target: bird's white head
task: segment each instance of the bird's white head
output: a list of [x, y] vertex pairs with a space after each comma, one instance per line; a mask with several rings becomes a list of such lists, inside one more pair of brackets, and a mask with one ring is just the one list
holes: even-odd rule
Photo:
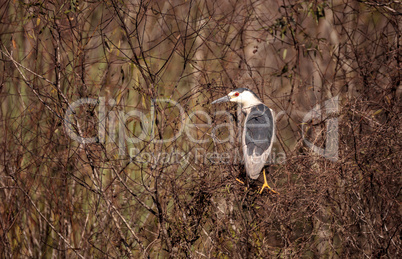
[[228, 95], [218, 99], [212, 102], [212, 104], [220, 103], [225, 102], [234, 102], [239, 104], [244, 108], [250, 107], [262, 103], [260, 99], [257, 97], [255, 93], [250, 90], [246, 88], [239, 88], [230, 92]]

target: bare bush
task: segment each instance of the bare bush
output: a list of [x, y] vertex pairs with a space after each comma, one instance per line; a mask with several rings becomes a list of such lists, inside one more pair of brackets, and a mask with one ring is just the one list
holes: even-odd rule
[[[6, 1], [0, 5], [1, 20], [0, 31], [1, 71], [0, 96], [1, 106], [0, 213], [0, 251], [3, 258], [172, 257], [216, 258], [275, 257], [375, 258], [380, 257], [399, 258], [401, 253], [401, 70], [401, 6], [399, 1], [259, 1], [111, 1], [102, 2], [80, 1]], [[253, 183], [245, 177], [240, 148], [241, 112], [233, 105], [211, 106], [210, 102], [237, 87], [250, 87], [276, 114], [276, 140], [267, 166], [269, 182], [280, 195], [267, 192], [258, 195], [259, 181]]]

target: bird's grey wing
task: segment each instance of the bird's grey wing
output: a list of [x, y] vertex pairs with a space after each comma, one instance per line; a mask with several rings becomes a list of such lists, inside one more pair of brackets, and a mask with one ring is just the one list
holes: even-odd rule
[[245, 163], [246, 171], [250, 178], [257, 179], [261, 172], [262, 168], [263, 168], [271, 150], [274, 136], [274, 126], [273, 113], [268, 107], [263, 104], [258, 105], [253, 107], [246, 117], [244, 126], [243, 139], [243, 152]]

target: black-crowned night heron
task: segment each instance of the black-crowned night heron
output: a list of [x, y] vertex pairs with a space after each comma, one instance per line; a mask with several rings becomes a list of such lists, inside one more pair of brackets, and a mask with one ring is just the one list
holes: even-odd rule
[[[214, 101], [211, 103], [213, 104], [225, 102], [233, 102], [238, 103], [241, 107], [242, 111], [245, 115], [244, 125], [242, 135], [242, 147], [246, 172], [251, 179], [257, 179], [259, 176], [271, 151], [274, 138], [275, 124], [272, 110], [262, 103], [255, 93], [246, 88], [239, 88], [230, 92], [228, 95]], [[265, 187], [276, 193], [267, 183], [266, 177], [264, 168], [264, 183], [260, 192], [261, 194]]]

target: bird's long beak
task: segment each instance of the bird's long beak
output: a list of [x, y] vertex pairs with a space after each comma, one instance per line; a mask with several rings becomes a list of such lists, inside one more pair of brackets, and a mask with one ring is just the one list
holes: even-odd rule
[[229, 96], [225, 96], [223, 97], [218, 99], [212, 102], [211, 104], [214, 104], [226, 102], [230, 101], [230, 97]]

